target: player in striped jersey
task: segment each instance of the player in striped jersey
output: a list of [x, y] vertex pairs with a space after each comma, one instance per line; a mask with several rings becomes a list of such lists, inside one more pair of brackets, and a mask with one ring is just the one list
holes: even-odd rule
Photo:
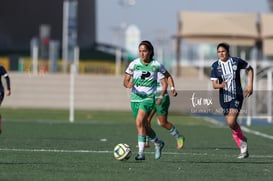
[[[164, 142], [157, 137], [156, 134], [152, 128], [147, 126], [148, 122], [147, 118], [150, 113], [154, 107], [155, 101], [155, 96], [157, 88], [157, 82], [158, 72], [160, 72], [168, 79], [170, 75], [163, 65], [157, 61], [153, 58], [154, 54], [154, 49], [152, 45], [149, 41], [145, 40], [140, 43], [138, 47], [139, 51], [139, 57], [131, 62], [125, 71], [124, 81], [123, 82], [124, 87], [132, 89], [131, 92], [131, 107], [134, 117], [136, 121], [136, 126], [138, 134], [138, 148], [139, 150], [137, 156], [134, 158], [137, 160], [145, 160], [144, 149], [145, 149], [146, 135], [148, 135], [150, 139], [155, 145], [155, 159], [159, 159], [161, 156], [161, 151], [164, 146]], [[163, 89], [160, 95], [163, 97], [167, 89]], [[162, 81], [163, 85], [165, 83]], [[164, 77], [161, 79], [164, 80]]]
[[243, 103], [244, 96], [241, 84], [240, 69], [247, 69], [248, 79], [248, 85], [245, 91], [245, 98], [251, 95], [253, 91], [253, 68], [245, 61], [240, 58], [230, 56], [229, 47], [228, 43], [220, 43], [217, 47], [218, 60], [213, 63], [211, 67], [211, 76], [212, 84], [214, 89], [219, 89], [219, 94], [220, 104], [223, 109], [223, 113], [225, 117], [226, 121], [228, 125], [231, 129], [233, 138], [237, 145], [240, 149], [240, 153], [238, 158], [247, 158], [249, 155], [247, 147], [247, 139], [244, 135], [237, 121], [238, 116]]
[[[8, 96], [12, 95], [11, 94], [10, 84], [10, 80], [7, 72], [5, 68], [1, 65], [0, 66], [0, 105], [1, 105], [4, 98], [5, 94]], [[6, 91], [5, 91], [2, 81], [2, 75], [5, 78], [6, 82]], [[0, 135], [2, 132], [2, 117], [0, 113]]]

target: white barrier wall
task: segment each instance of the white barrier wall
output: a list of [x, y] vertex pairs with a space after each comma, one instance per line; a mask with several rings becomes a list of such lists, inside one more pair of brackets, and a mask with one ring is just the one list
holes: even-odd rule
[[[2, 107], [6, 107], [51, 108], [65, 108], [69, 109], [69, 100], [70, 74], [41, 74], [35, 75], [28, 73], [9, 73], [11, 81], [12, 95], [5, 97]], [[74, 105], [75, 109], [88, 109], [97, 110], [101, 109], [106, 110], [130, 110], [130, 90], [123, 87], [123, 76], [107, 75], [76, 75], [75, 80], [75, 99]], [[177, 90], [207, 90], [209, 79], [202, 80], [198, 80], [198, 78], [180, 78], [178, 79], [174, 78], [175, 80]], [[5, 84], [4, 79], [3, 82]]]

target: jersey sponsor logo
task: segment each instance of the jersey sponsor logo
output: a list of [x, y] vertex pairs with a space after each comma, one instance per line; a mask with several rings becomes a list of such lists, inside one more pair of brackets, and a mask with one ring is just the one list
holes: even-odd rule
[[153, 87], [155, 85], [155, 81], [147, 81], [146, 79], [146, 81], [143, 79], [137, 79], [134, 81], [134, 85], [137, 87], [140, 86], [149, 87]]
[[141, 77], [141, 79], [144, 79], [151, 76], [151, 73], [146, 71], [143, 71]]
[[148, 81], [147, 78], [149, 78], [151, 75], [151, 73], [147, 71], [142, 71], [142, 75], [141, 73], [140, 79], [136, 79], [134, 82], [134, 85], [136, 86], [140, 86], [151, 87], [155, 85], [153, 84], [157, 82], [153, 81]]

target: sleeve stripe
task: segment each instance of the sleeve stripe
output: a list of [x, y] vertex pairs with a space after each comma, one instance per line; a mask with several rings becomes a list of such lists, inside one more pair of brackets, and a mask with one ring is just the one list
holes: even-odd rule
[[247, 70], [250, 66], [250, 64], [247, 64], [246, 68]]

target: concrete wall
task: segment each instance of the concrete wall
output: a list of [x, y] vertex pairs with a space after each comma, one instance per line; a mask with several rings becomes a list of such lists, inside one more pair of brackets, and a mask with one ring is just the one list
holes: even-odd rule
[[[6, 96], [1, 107], [9, 107], [48, 108], [69, 108], [70, 82], [70, 74], [45, 74], [35, 75], [28, 73], [15, 73], [9, 73], [11, 80], [12, 95], [10, 97]], [[76, 75], [75, 80], [75, 109], [108, 110], [130, 110], [130, 90], [123, 87], [123, 76], [107, 75]], [[177, 91], [187, 90], [191, 91], [200, 90], [207, 90], [210, 83], [209, 79], [201, 80], [197, 78], [174, 78]], [[5, 84], [5, 80], [1, 81]]]

